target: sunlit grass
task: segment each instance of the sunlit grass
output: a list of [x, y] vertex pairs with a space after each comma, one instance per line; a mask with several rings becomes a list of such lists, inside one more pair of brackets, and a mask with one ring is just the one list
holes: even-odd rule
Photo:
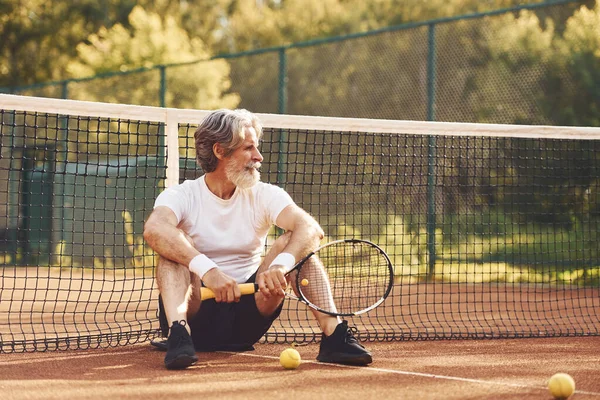
[[0, 264], [5, 264], [3, 265], [10, 264], [13, 262], [13, 255], [11, 254], [4, 253], [0, 253]]
[[[429, 273], [429, 253], [425, 223], [415, 224], [400, 216], [394, 216], [389, 218], [379, 235], [368, 238], [381, 246], [388, 254], [393, 264], [396, 280], [405, 283], [426, 281], [476, 283], [493, 282], [600, 286], [600, 250], [595, 238], [594, 225], [576, 226], [570, 230], [543, 226], [516, 224], [502, 217], [500, 226], [493, 226], [487, 219], [479, 225], [463, 223], [437, 229], [435, 237], [436, 260], [433, 273]], [[346, 233], [350, 232], [356, 237], [361, 237], [358, 228], [338, 226], [338, 232]]]
[[[429, 271], [429, 249], [426, 225], [422, 219], [408, 216], [379, 216], [373, 217], [376, 224], [358, 219], [356, 225], [342, 223], [335, 218], [325, 222], [330, 228], [321, 244], [340, 239], [355, 238], [371, 240], [385, 250], [393, 264], [396, 281], [404, 283], [428, 281], [441, 282], [484, 283], [488, 282], [548, 284], [559, 285], [600, 286], [600, 244], [595, 223], [577, 224], [568, 229], [528, 224], [519, 224], [502, 215], [477, 217], [472, 215], [462, 219], [445, 218], [445, 225], [438, 225], [435, 234], [435, 249], [436, 255], [433, 272]], [[147, 245], [141, 236], [134, 233], [132, 215], [125, 210], [122, 214], [124, 227], [126, 252], [125, 256], [115, 257], [108, 247], [104, 255], [93, 258], [93, 262], [84, 262], [82, 256], [74, 257], [70, 252], [69, 246], [65, 241], [57, 243], [50, 258], [50, 266], [63, 269], [76, 268], [101, 270], [126, 268], [153, 269], [158, 256]], [[20, 255], [10, 253], [0, 254], [0, 262], [6, 265], [19, 265]], [[280, 232], [271, 228], [267, 241], [267, 250]]]

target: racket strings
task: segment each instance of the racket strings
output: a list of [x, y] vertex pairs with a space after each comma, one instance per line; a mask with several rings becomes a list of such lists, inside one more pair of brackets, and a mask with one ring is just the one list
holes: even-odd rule
[[366, 242], [339, 242], [323, 248], [316, 253], [311, 259], [311, 265], [305, 265], [300, 269], [298, 281], [307, 280], [309, 285], [298, 287], [305, 299], [319, 308], [328, 312], [343, 314], [353, 314], [369, 308], [380, 301], [387, 293], [390, 283], [390, 267], [388, 258], [376, 247]]

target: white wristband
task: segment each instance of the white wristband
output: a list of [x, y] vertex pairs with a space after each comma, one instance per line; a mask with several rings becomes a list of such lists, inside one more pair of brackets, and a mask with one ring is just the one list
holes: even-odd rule
[[199, 254], [192, 259], [189, 264], [189, 270], [196, 274], [202, 279], [204, 275], [210, 270], [217, 267], [215, 263], [204, 254]]
[[295, 258], [292, 254], [288, 253], [279, 253], [275, 258], [268, 268], [270, 268], [274, 266], [283, 266], [286, 272], [286, 273], [291, 271], [294, 268], [295, 264]]

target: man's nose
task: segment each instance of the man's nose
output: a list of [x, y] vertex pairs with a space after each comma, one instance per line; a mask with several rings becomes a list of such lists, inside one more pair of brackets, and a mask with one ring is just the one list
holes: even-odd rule
[[263, 157], [259, 150], [258, 149], [254, 152], [253, 156], [253, 160], [257, 161], [258, 162], [262, 162], [264, 158]]

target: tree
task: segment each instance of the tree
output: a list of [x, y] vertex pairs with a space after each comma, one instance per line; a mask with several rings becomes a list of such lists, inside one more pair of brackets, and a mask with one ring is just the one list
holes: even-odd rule
[[[129, 29], [119, 23], [109, 29], [101, 28], [99, 32], [89, 36], [88, 43], [82, 43], [77, 46], [78, 57], [69, 63], [67, 68], [73, 77], [83, 77], [137, 68], [141, 66], [151, 68], [156, 65], [175, 63], [183, 63], [210, 59], [210, 54], [200, 39], [190, 39], [186, 32], [171, 18], [161, 19], [158, 14], [146, 12], [142, 7], [136, 5], [129, 17]], [[225, 60], [215, 60], [198, 63], [183, 67], [169, 67], [167, 105], [172, 107], [213, 109], [219, 107], [235, 107], [239, 101], [238, 95], [231, 93], [225, 93], [229, 88], [229, 66]], [[139, 104], [156, 104], [159, 97], [160, 78], [158, 68], [148, 72], [124, 75], [115, 80], [110, 78], [79, 84], [70, 90], [72, 96], [80, 99]]]
[[[600, 126], [600, 51], [600, 5], [592, 9], [583, 6], [567, 20], [564, 29], [558, 30], [552, 20], [541, 21], [533, 12], [523, 11], [517, 17], [508, 14], [492, 26], [485, 39], [488, 50], [481, 68], [477, 72], [472, 89], [474, 106], [483, 120], [488, 121], [500, 112], [513, 123]], [[574, 222], [600, 212], [598, 186], [600, 178], [600, 160], [597, 156], [598, 146], [595, 141], [560, 141], [548, 139], [535, 141], [516, 139], [506, 142], [495, 172], [496, 176], [504, 176], [511, 182], [510, 195], [497, 192], [492, 195], [505, 204], [517, 205], [530, 221], [555, 223], [570, 227]]]
[[534, 99], [541, 97], [543, 85], [541, 80], [548, 72], [548, 62], [554, 50], [555, 28], [552, 20], [545, 21], [545, 29], [541, 26], [540, 21], [536, 14], [530, 11], [521, 11], [518, 16], [507, 14], [498, 18], [490, 19], [487, 27], [472, 45], [479, 51], [472, 53], [471, 63], [479, 68], [473, 68], [471, 74], [471, 84], [466, 90], [465, 96], [469, 101], [479, 122], [492, 122], [537, 124], [549, 122]]
[[296, 42], [367, 31], [400, 24], [461, 15], [476, 12], [480, 12], [524, 4], [518, 0], [496, 0], [483, 2], [478, 0], [432, 0], [425, 2], [418, 0], [283, 0], [279, 1], [251, 0], [229, 0], [229, 7], [225, 1], [220, 4], [228, 11], [223, 14], [219, 38], [215, 42], [215, 51], [229, 53], [274, 46], [279, 46]]
[[[550, 72], [546, 79], [546, 88], [545, 95], [539, 99], [546, 114], [553, 117], [554, 122], [563, 125], [600, 126], [600, 4], [596, 4], [595, 8], [581, 7], [567, 22], [566, 29], [561, 37], [557, 38], [555, 44], [556, 50], [548, 61]], [[550, 93], [561, 93], [561, 96], [550, 96]], [[570, 79], [564, 79], [567, 74]], [[566, 75], [564, 71], [569, 71]]]
[[[158, 14], [147, 12], [140, 6], [135, 6], [129, 17], [129, 29], [119, 23], [109, 29], [101, 28], [98, 33], [90, 35], [87, 42], [77, 45], [78, 57], [67, 65], [67, 70], [75, 77], [87, 77], [99, 74], [108, 74], [103, 78], [70, 85], [69, 93], [72, 98], [87, 100], [145, 105], [158, 105], [160, 89], [160, 70], [155, 65], [192, 62], [188, 65], [168, 67], [166, 76], [167, 82], [166, 105], [170, 107], [185, 108], [214, 109], [222, 107], [235, 108], [239, 102], [239, 95], [228, 92], [230, 84], [228, 63], [224, 60], [209, 61], [210, 54], [200, 39], [191, 39], [173, 18], [161, 19]], [[90, 140], [81, 142], [74, 136], [72, 142], [77, 143], [78, 151], [84, 154], [127, 154], [144, 155], [148, 152], [157, 152], [156, 136], [153, 126], [138, 125], [112, 121], [110, 127], [97, 128], [93, 126], [86, 128]], [[194, 158], [190, 137], [182, 137], [180, 146], [185, 157]], [[113, 132], [128, 133], [128, 140], [113, 140], [111, 145], [110, 136]], [[146, 67], [148, 72], [123, 74], [140, 66]], [[89, 152], [86, 146], [98, 146], [99, 150]], [[194, 62], [201, 59], [208, 60], [203, 62]], [[121, 70], [121, 75], [113, 72]]]
[[508, 14], [491, 22], [490, 28], [481, 39], [488, 52], [481, 52], [479, 59], [473, 62], [481, 66], [473, 77], [473, 83], [468, 93], [482, 121], [486, 121], [501, 112], [506, 120], [501, 122], [543, 124], [600, 126], [600, 110], [598, 106], [600, 97], [600, 44], [600, 4], [593, 9], [583, 6], [567, 20], [564, 28], [558, 29], [552, 19], [540, 20], [534, 12], [523, 11], [517, 16]]
[[[135, 1], [131, 0], [105, 0], [101, 2], [90, 0], [67, 2], [59, 0], [25, 0], [17, 2], [13, 0], [0, 0], [0, 87], [14, 88], [18, 86], [66, 78], [65, 64], [76, 55], [75, 46], [100, 27], [125, 21]], [[48, 93], [57, 97], [60, 93]]]
[[142, 6], [146, 11], [155, 13], [161, 16], [164, 22], [168, 18], [174, 19], [180, 27], [186, 31], [191, 38], [199, 38], [214, 55], [220, 50], [214, 44], [220, 41], [228, 39], [223, 37], [224, 33], [223, 29], [229, 16], [233, 0], [188, 0], [184, 1], [176, 0], [139, 0], [138, 4]]

